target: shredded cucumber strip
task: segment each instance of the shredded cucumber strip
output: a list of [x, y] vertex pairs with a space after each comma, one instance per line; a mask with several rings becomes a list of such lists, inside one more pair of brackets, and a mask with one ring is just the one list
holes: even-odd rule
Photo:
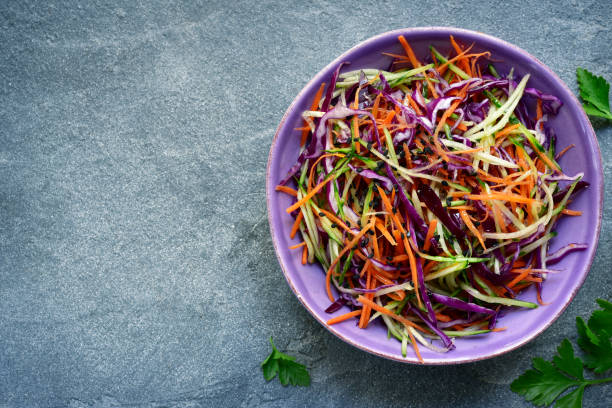
[[537, 304], [529, 302], [517, 300], [484, 295], [477, 290], [461, 282], [460, 287], [470, 294], [475, 298], [483, 301], [488, 303], [501, 304], [508, 306], [512, 306], [523, 307], [533, 309], [537, 308], [539, 306]]

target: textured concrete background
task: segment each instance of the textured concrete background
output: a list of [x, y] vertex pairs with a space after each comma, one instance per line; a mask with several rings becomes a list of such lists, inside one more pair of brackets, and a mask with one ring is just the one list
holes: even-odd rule
[[[273, 251], [266, 218], [264, 179], [267, 156], [274, 131], [286, 108], [308, 79], [343, 51], [376, 33], [409, 26], [446, 25], [480, 30], [519, 45], [546, 63], [576, 91], [574, 68], [581, 65], [612, 80], [612, 9], [602, 1], [521, 1], [516, 4], [465, 1], [417, 2], [384, 1], [365, 6], [356, 1], [316, 1], [288, 3], [281, 1], [233, 2], [94, 1], [4, 2], [0, 6], [0, 407], [38, 407], [361, 406], [461, 407], [490, 406], [528, 407], [507, 385], [528, 366], [533, 355], [550, 356], [563, 337], [575, 338], [574, 316], [590, 314], [596, 297], [609, 297], [612, 290], [611, 262], [612, 244], [611, 203], [607, 201], [597, 259], [585, 284], [565, 314], [539, 338], [513, 353], [485, 362], [451, 367], [414, 367], [383, 360], [346, 345], [317, 324], [298, 303], [282, 276]], [[276, 380], [266, 384], [258, 366], [269, 351], [268, 336], [273, 335], [279, 347], [307, 363], [314, 383], [308, 388], [283, 388]], [[612, 187], [612, 127], [597, 123], [606, 173], [606, 192]], [[611, 388], [587, 389], [586, 407], [612, 407]]]

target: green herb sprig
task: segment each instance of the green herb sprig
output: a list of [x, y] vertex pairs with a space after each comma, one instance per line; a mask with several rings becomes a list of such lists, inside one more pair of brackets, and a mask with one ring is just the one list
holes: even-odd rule
[[263, 362], [261, 365], [264, 377], [268, 381], [272, 380], [278, 374], [279, 380], [283, 386], [290, 384], [294, 386], [310, 386], [310, 376], [305, 366], [295, 361], [295, 357], [290, 356], [277, 350], [273, 342], [272, 337], [270, 337], [270, 343], [273, 350]]
[[[578, 344], [585, 354], [584, 360], [574, 355], [574, 349], [568, 339], [563, 340], [551, 362], [540, 358], [533, 358], [533, 370], [528, 370], [511, 383], [511, 390], [521, 395], [529, 401], [538, 406], [548, 406], [556, 400], [555, 408], [581, 408], [584, 389], [588, 386], [612, 382], [612, 377], [606, 378], [587, 379], [584, 375], [584, 366], [591, 368], [596, 374], [601, 374], [612, 368], [612, 344], [610, 340], [612, 336], [612, 303], [598, 298], [597, 302], [602, 310], [595, 310], [586, 324], [582, 318], [577, 317]], [[560, 398], [561, 394], [570, 388], [574, 389]]]
[[581, 97], [583, 101], [583, 108], [588, 115], [600, 117], [607, 119], [612, 120], [612, 112], [610, 111], [609, 98], [609, 93], [610, 85], [603, 77], [597, 76], [585, 69], [581, 68], [577, 68], [576, 73]]

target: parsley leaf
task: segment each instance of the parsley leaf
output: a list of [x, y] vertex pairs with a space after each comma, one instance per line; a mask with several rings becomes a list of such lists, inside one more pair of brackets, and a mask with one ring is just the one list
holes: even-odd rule
[[609, 100], [609, 92], [610, 84], [602, 77], [596, 76], [587, 70], [582, 68], [577, 68], [576, 73], [580, 91], [580, 95], [584, 102], [583, 107], [585, 111], [588, 115], [601, 117], [612, 120], [612, 112], [610, 111]]
[[[585, 353], [585, 362], [574, 355], [574, 349], [568, 339], [563, 340], [551, 362], [538, 358], [533, 359], [533, 369], [527, 371], [511, 383], [511, 390], [521, 395], [526, 399], [539, 406], [548, 406], [556, 400], [555, 408], [581, 408], [585, 388], [590, 385], [612, 382], [612, 378], [595, 379], [591, 380], [584, 377], [584, 366], [591, 368], [597, 373], [603, 373], [612, 367], [612, 346], [610, 342], [612, 335], [612, 303], [600, 299], [596, 300], [603, 310], [596, 310], [592, 315], [587, 324], [579, 316], [577, 319], [578, 343]], [[560, 398], [561, 394], [572, 387], [576, 387]]]
[[295, 362], [295, 357], [293, 357], [278, 351], [275, 346], [271, 336], [270, 341], [273, 350], [267, 358], [263, 361], [261, 365], [264, 377], [268, 381], [272, 380], [277, 374], [282, 385], [286, 386], [290, 383], [294, 386], [310, 386], [310, 376], [305, 366], [299, 363]]
[[612, 335], [612, 303], [599, 299], [598, 304], [605, 310], [598, 310], [594, 312], [589, 320], [588, 325], [579, 317], [577, 317], [578, 343], [585, 353], [585, 364], [596, 373], [602, 373], [612, 368], [612, 345], [610, 338]]
[[[527, 400], [531, 401], [536, 405], [549, 405], [564, 391], [571, 386], [578, 385], [583, 378], [582, 371], [582, 364], [579, 359], [574, 358], [573, 349], [569, 342], [566, 338], [558, 348], [558, 355], [553, 358], [554, 364], [543, 359], [537, 358], [533, 359], [533, 366], [536, 370], [528, 370], [518, 378], [511, 384], [511, 390], [524, 396]], [[574, 374], [580, 374], [575, 378], [571, 378], [565, 373], [568, 371]], [[578, 360], [578, 364], [574, 361]]]
[[555, 408], [582, 408], [582, 400], [584, 392], [586, 385], [581, 385], [573, 391], [558, 399], [555, 405]]

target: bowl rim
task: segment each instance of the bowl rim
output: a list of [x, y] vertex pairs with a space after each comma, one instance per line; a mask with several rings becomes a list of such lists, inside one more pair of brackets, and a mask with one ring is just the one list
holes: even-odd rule
[[539, 329], [531, 332], [510, 345], [499, 348], [492, 352], [473, 357], [453, 358], [419, 361], [415, 358], [403, 357], [393, 354], [376, 351], [340, 333], [317, 316], [296, 288], [279, 253], [279, 246], [271, 212], [271, 204], [273, 189], [270, 182], [271, 163], [280, 132], [283, 128], [290, 113], [294, 110], [295, 106], [314, 82], [320, 82], [320, 75], [341, 63], [350, 54], [357, 50], [386, 37], [392, 36], [441, 32], [449, 34], [461, 34], [484, 39], [500, 46], [509, 48], [533, 61], [541, 68], [562, 88], [568, 93], [575, 104], [582, 106], [575, 95], [563, 80], [545, 64], [528, 52], [517, 46], [497, 37], [478, 31], [446, 26], [429, 26], [402, 28], [384, 32], [368, 38], [355, 45], [340, 55], [320, 70], [306, 83], [295, 97], [285, 112], [276, 130], [270, 148], [266, 170], [266, 201], [269, 227], [276, 256], [284, 276], [292, 291], [311, 316], [330, 332], [343, 341], [359, 349], [374, 355], [398, 362], [419, 365], [440, 365], [463, 364], [489, 359], [508, 353], [523, 346], [538, 336], [550, 327], [563, 313], [572, 301], [584, 283], [593, 263], [597, 250], [601, 229], [604, 193], [603, 184], [603, 168], [600, 149], [596, 134], [588, 117], [582, 108], [579, 113], [587, 127], [587, 131], [593, 140], [595, 149], [597, 153], [596, 162], [596, 170], [599, 181], [597, 186], [593, 185], [599, 192], [599, 211], [596, 225], [595, 238], [582, 275], [573, 288], [567, 300], [555, 314]]

